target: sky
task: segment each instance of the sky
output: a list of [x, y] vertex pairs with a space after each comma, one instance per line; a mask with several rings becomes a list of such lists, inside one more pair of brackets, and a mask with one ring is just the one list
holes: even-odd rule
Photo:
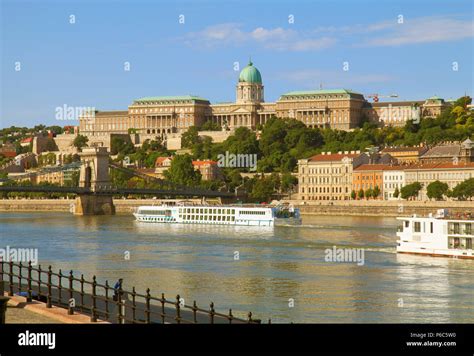
[[46, 125], [75, 125], [75, 120], [58, 120], [55, 113], [58, 107], [93, 107], [99, 110], [125, 110], [136, 99], [147, 96], [196, 95], [206, 98], [212, 103], [234, 101], [238, 73], [251, 60], [260, 71], [265, 89], [265, 101], [274, 102], [284, 93], [295, 90], [346, 88], [363, 94], [398, 95], [397, 100], [422, 100], [434, 95], [449, 99], [473, 93], [473, 0], [391, 1], [341, 0], [309, 1], [220, 1], [216, 0], [194, 1], [110, 1], [44, 1], [0, 0], [1, 20], [1, 59], [0, 127]]

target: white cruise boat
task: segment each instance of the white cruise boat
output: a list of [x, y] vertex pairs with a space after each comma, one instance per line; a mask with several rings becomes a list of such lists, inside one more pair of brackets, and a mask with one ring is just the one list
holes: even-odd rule
[[301, 224], [301, 219], [299, 209], [291, 206], [254, 206], [239, 205], [228, 206], [224, 205], [220, 206], [202, 205], [158, 205], [154, 206], [139, 206], [134, 215], [137, 221], [151, 223], [170, 223], [193, 224], [235, 225], [242, 226], [266, 226], [289, 225], [297, 225]]
[[399, 237], [397, 249], [397, 253], [404, 253], [434, 256], [440, 256], [467, 259], [474, 259], [473, 243], [474, 237], [474, 216], [472, 213], [450, 217], [446, 209], [440, 209], [434, 217], [431, 213], [429, 217], [419, 217], [415, 215], [411, 217], [404, 217], [396, 218], [402, 222], [398, 228], [397, 236]]

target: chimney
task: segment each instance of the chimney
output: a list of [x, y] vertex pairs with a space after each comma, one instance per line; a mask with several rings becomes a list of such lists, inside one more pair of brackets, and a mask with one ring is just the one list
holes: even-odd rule
[[360, 154], [360, 150], [358, 150], [354, 153], [359, 154]]
[[331, 155], [331, 151], [329, 151], [328, 150], [327, 155]]
[[344, 154], [349, 154], [349, 151], [344, 151]]
[[342, 154], [342, 151], [338, 151], [338, 154]]

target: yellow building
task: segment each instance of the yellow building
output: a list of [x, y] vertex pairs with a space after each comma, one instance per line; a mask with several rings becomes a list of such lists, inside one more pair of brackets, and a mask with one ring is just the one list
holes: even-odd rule
[[384, 148], [381, 152], [383, 154], [389, 154], [396, 159], [398, 164], [411, 164], [419, 162], [421, 157], [424, 153], [428, 151], [428, 147], [424, 146], [416, 146], [414, 147], [388, 147]]
[[437, 180], [448, 184], [449, 189], [453, 189], [458, 184], [466, 180], [474, 177], [474, 162], [464, 163], [445, 163], [441, 162], [439, 163], [418, 164], [404, 168], [406, 185], [418, 182], [422, 184], [422, 188], [417, 198], [419, 200], [428, 200], [427, 193], [427, 186], [431, 183]]
[[307, 159], [298, 160], [298, 187], [299, 199], [304, 201], [319, 200], [348, 200], [351, 198], [352, 184], [352, 176], [354, 168], [369, 162], [369, 156], [359, 151], [347, 151], [338, 153], [324, 152]]

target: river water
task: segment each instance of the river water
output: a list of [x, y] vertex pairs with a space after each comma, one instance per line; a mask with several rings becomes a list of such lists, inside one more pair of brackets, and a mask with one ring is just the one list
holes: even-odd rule
[[[260, 228], [199, 225], [169, 225], [137, 223], [131, 215], [80, 217], [65, 213], [0, 213], [0, 248], [38, 248], [39, 262], [42, 266], [52, 265], [54, 269], [73, 270], [88, 278], [96, 274], [99, 280], [113, 283], [121, 276], [124, 280], [124, 289], [135, 286], [140, 293], [149, 287], [155, 296], [163, 292], [170, 299], [179, 293], [188, 305], [194, 300], [203, 307], [213, 300], [217, 311], [224, 312], [231, 307], [235, 316], [243, 316], [246, 311], [253, 311], [254, 317], [275, 322], [334, 323], [388, 323], [415, 322], [438, 323], [474, 323], [474, 261], [395, 254], [397, 221], [393, 218], [332, 216], [304, 217], [302, 227], [290, 227]], [[364, 249], [364, 262], [326, 262], [326, 249], [339, 248]]]

